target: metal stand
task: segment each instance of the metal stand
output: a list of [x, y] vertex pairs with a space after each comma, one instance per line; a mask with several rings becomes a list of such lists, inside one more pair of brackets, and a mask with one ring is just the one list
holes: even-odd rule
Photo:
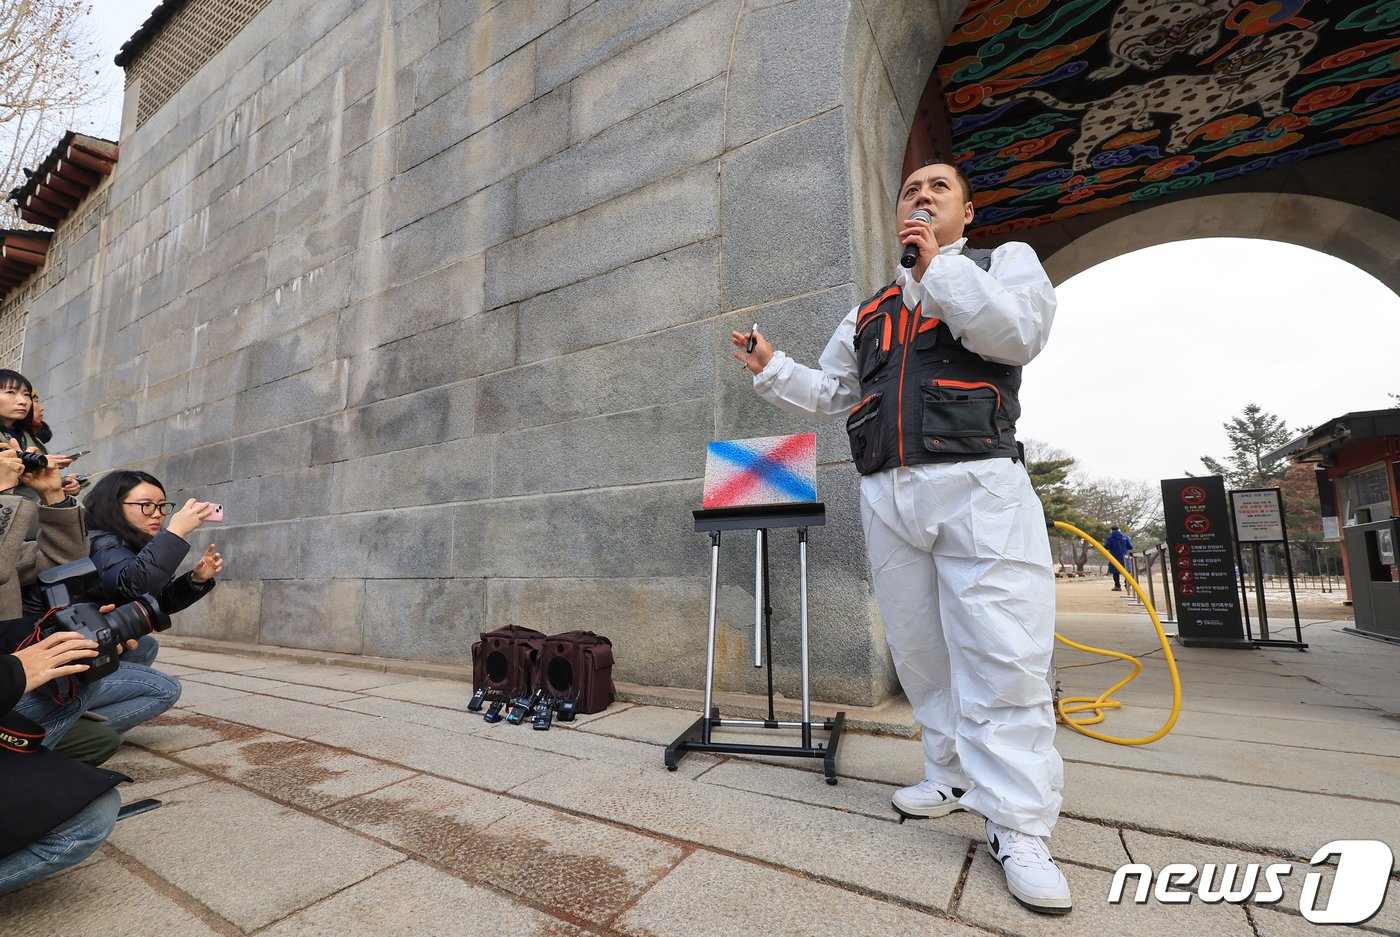
[[[818, 502], [801, 503], [701, 510], [693, 512], [697, 532], [708, 532], [711, 545], [711, 565], [705, 689], [701, 717], [665, 748], [665, 767], [673, 772], [687, 751], [790, 757], [822, 758], [826, 783], [836, 785], [836, 751], [844, 724], [844, 711], [814, 726], [810, 714], [808, 617], [807, 612], [807, 527], [825, 525], [825, 505]], [[755, 618], [754, 665], [767, 667], [768, 717], [764, 720], [722, 719], [712, 704], [716, 634], [718, 571], [721, 533], [726, 530], [755, 530], [757, 534], [755, 569]], [[800, 592], [801, 722], [781, 722], [776, 719], [773, 688], [771, 614], [768, 569], [768, 530], [776, 528], [797, 528], [799, 542]], [[801, 728], [801, 745], [769, 745], [715, 742], [711, 737], [714, 729], [728, 726], [767, 730]], [[830, 733], [825, 747], [812, 742], [813, 727]], [[767, 647], [767, 661], [763, 661], [764, 643]]]

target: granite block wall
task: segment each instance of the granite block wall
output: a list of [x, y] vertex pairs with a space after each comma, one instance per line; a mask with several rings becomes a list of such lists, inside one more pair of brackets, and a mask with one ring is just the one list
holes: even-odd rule
[[[228, 521], [197, 532], [195, 548], [216, 539], [228, 561], [217, 597], [180, 615], [179, 631], [231, 640], [411, 659], [467, 661], [476, 632], [513, 622], [552, 632], [585, 626], [614, 639], [619, 680], [695, 688], [703, 677], [708, 542], [692, 530], [707, 440], [809, 430], [758, 400], [727, 348], [728, 331], [758, 321], [782, 348], [812, 362], [846, 309], [888, 279], [892, 200], [912, 114], [943, 39], [964, 3], [953, 0], [501, 0], [275, 0], [139, 128], [130, 88], [120, 156], [103, 215], [70, 251], [64, 276], [30, 305], [25, 367], [43, 390], [59, 444], [91, 447], [90, 469], [129, 466], [156, 472], [176, 500], [192, 495], [225, 501]], [[819, 487], [830, 521], [811, 535], [812, 691], [821, 700], [874, 704], [895, 686], [868, 580], [851, 466], [841, 426], [821, 426]], [[752, 536], [727, 538], [721, 595], [720, 688], [759, 690], [752, 658]], [[774, 542], [776, 659], [780, 692], [798, 695], [795, 546]]]

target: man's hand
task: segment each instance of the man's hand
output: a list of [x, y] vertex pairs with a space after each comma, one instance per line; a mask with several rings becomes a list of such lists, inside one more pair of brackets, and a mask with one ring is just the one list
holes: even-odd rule
[[26, 682], [26, 693], [56, 678], [86, 671], [90, 665], [78, 661], [97, 656], [97, 644], [74, 632], [57, 632], [36, 643], [16, 652], [14, 656], [20, 659], [24, 670]]
[[898, 232], [900, 243], [904, 245], [917, 245], [919, 252], [919, 257], [911, 272], [915, 280], [921, 280], [932, 260], [938, 256], [940, 250], [931, 223], [905, 218]]
[[752, 333], [755, 339], [753, 352], [747, 351], [750, 334], [732, 331], [732, 342], [736, 349], [733, 356], [744, 364], [752, 373], [757, 374], [762, 371], [774, 354], [773, 346], [763, 337], [761, 332], [756, 330]]

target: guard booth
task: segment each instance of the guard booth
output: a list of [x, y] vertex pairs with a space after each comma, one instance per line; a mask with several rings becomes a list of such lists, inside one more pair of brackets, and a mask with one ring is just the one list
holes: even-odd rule
[[1286, 458], [1295, 463], [1315, 463], [1324, 528], [1329, 539], [1341, 539], [1344, 571], [1355, 620], [1354, 632], [1400, 643], [1400, 569], [1397, 557], [1400, 541], [1400, 407], [1381, 410], [1353, 412], [1329, 420], [1263, 458], [1265, 465]]

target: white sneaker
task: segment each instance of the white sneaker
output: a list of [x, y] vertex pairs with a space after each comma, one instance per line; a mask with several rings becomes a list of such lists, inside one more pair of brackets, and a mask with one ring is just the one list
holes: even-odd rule
[[958, 800], [966, 792], [961, 789], [940, 785], [933, 781], [926, 779], [917, 784], [897, 790], [892, 797], [892, 805], [902, 819], [917, 819], [941, 817], [965, 809]]
[[992, 856], [1002, 865], [1009, 891], [1016, 900], [1030, 910], [1050, 914], [1065, 914], [1071, 910], [1071, 895], [1067, 880], [1055, 864], [1043, 839], [1039, 837], [1004, 827], [987, 819], [986, 834]]

